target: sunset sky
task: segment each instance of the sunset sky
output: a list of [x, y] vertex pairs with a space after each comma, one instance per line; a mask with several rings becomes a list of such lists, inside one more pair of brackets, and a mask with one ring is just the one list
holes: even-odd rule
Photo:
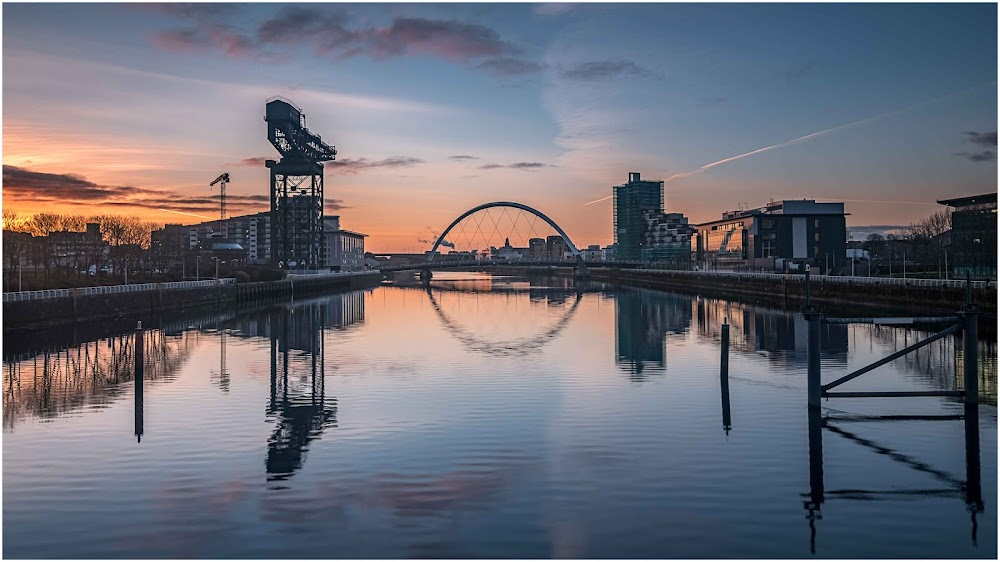
[[[849, 227], [858, 233], [904, 225], [942, 209], [937, 199], [997, 191], [997, 5], [423, 4], [174, 4], [8, 4], [3, 5], [3, 206], [28, 214], [43, 211], [126, 214], [158, 222], [192, 223], [217, 216], [217, 195], [207, 184], [224, 170], [230, 172], [230, 215], [268, 210], [268, 174], [262, 159], [277, 158], [262, 120], [266, 99], [279, 94], [303, 107], [309, 128], [337, 147], [338, 158], [326, 166], [327, 212], [340, 214], [342, 227], [368, 234], [367, 249], [378, 251], [426, 249], [417, 241], [479, 203], [503, 200], [529, 204], [554, 218], [580, 246], [612, 242], [611, 200], [594, 203], [636, 170], [646, 179], [666, 179], [666, 208], [701, 223], [741, 204], [757, 207], [770, 199], [811, 197], [846, 201]], [[767, 147], [775, 147], [690, 174], [703, 166]]]

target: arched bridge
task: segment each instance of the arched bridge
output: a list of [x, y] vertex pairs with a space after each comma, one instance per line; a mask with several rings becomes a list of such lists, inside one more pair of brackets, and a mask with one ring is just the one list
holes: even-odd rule
[[462, 221], [478, 212], [494, 208], [508, 208], [526, 212], [543, 221], [556, 231], [565, 243], [574, 259], [575, 275], [585, 277], [589, 275], [588, 267], [584, 260], [583, 255], [563, 229], [554, 221], [542, 212], [527, 205], [515, 202], [500, 201], [486, 203], [472, 208], [458, 216], [437, 238], [429, 252], [424, 263], [412, 263], [395, 267], [389, 266], [386, 270], [415, 269], [422, 269], [428, 278], [431, 269], [448, 267], [484, 266], [519, 263], [541, 265], [569, 265], [565, 262], [551, 259], [543, 261], [532, 260], [514, 261], [491, 259], [487, 260], [471, 258], [463, 258], [457, 259], [448, 257], [438, 258], [438, 249], [443, 244], [447, 246], [447, 237]]

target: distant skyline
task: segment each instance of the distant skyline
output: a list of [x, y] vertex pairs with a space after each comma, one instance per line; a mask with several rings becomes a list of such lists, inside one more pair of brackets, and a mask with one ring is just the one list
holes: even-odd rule
[[760, 206], [770, 199], [811, 198], [846, 201], [849, 229], [858, 233], [891, 230], [943, 209], [935, 200], [997, 191], [997, 5], [987, 4], [7, 4], [3, 5], [3, 206], [22, 213], [127, 214], [162, 223], [191, 223], [218, 217], [218, 197], [207, 184], [224, 170], [230, 172], [229, 215], [268, 210], [268, 172], [262, 160], [276, 157], [262, 119], [266, 99], [284, 95], [304, 110], [309, 128], [337, 147], [338, 159], [326, 165], [326, 212], [341, 215], [343, 227], [368, 234], [367, 249], [384, 252], [423, 249], [428, 231], [441, 232], [459, 213], [486, 201], [507, 200], [529, 204], [554, 218], [580, 246], [612, 243], [611, 190], [635, 170], [645, 179], [665, 181], [666, 208], [703, 223], [741, 205]]

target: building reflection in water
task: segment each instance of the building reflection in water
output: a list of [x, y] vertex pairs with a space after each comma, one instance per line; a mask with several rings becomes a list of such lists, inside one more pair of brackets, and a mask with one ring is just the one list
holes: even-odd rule
[[[571, 321], [583, 298], [585, 292], [595, 292], [587, 286], [575, 284], [572, 279], [539, 275], [523, 277], [484, 278], [479, 276], [455, 279], [433, 280], [429, 285], [396, 283], [401, 290], [420, 290], [426, 295], [431, 306], [446, 331], [470, 351], [498, 357], [514, 357], [537, 351], [555, 340]], [[526, 293], [529, 305], [544, 306], [557, 319], [540, 329], [532, 326], [530, 333], [513, 338], [481, 333], [477, 327], [459, 319], [469, 320], [469, 316], [461, 312], [463, 303], [467, 301], [479, 303], [478, 299], [481, 294], [502, 295], [509, 299], [523, 298]], [[517, 300], [503, 303], [510, 311], [517, 311]], [[490, 312], [476, 313], [472, 319], [489, 316]], [[512, 318], [491, 318], [502, 323]], [[493, 304], [502, 304], [498, 299]]]
[[270, 342], [270, 395], [265, 413], [276, 426], [268, 439], [265, 464], [268, 481], [284, 481], [302, 467], [311, 441], [320, 438], [327, 429], [336, 427], [337, 400], [325, 393], [325, 329], [342, 329], [364, 322], [364, 292], [352, 292], [309, 301], [282, 308], [274, 308], [255, 314], [243, 315], [230, 332], [234, 337], [267, 337]]
[[615, 328], [616, 362], [621, 369], [627, 372], [632, 380], [641, 381], [650, 373], [662, 373], [666, 368], [665, 341], [668, 336], [682, 334], [689, 330], [692, 319], [691, 297], [667, 293], [622, 288], [615, 295]]
[[[822, 520], [822, 504], [832, 501], [861, 501], [868, 502], [882, 499], [914, 497], [934, 497], [953, 498], [963, 501], [970, 516], [971, 543], [976, 546], [978, 538], [978, 514], [984, 512], [985, 506], [982, 494], [979, 419], [979, 404], [964, 404], [964, 414], [931, 415], [855, 416], [824, 416], [821, 408], [808, 408], [808, 423], [809, 492], [802, 494], [806, 518], [809, 522], [811, 554], [817, 554], [817, 522]], [[891, 460], [907, 468], [931, 476], [938, 485], [934, 488], [906, 489], [831, 488], [826, 486], [824, 474], [823, 444], [825, 435], [837, 436]], [[916, 421], [922, 423], [938, 423], [959, 418], [964, 419], [965, 479], [956, 478], [946, 471], [938, 469], [919, 459], [901, 452], [862, 434], [876, 422]], [[863, 422], [857, 432], [843, 428], [851, 422]]]
[[[716, 341], [720, 338], [722, 324], [728, 319], [730, 326], [730, 351], [767, 356], [772, 363], [783, 366], [805, 367], [806, 361], [808, 322], [799, 314], [783, 310], [760, 307], [754, 305], [716, 299], [698, 298], [695, 302], [698, 336]], [[847, 366], [848, 342], [848, 325], [824, 325], [821, 332], [823, 365]]]
[[[130, 332], [62, 348], [49, 348], [6, 355], [4, 361], [3, 429], [11, 432], [21, 420], [32, 417], [49, 418], [65, 415], [77, 409], [99, 407], [115, 402], [128, 394], [127, 383], [134, 381], [134, 335]], [[197, 346], [202, 336], [196, 331], [177, 332], [177, 327], [164, 326], [146, 331], [144, 346], [144, 384], [155, 384], [172, 380], [185, 360]], [[202, 321], [193, 321], [183, 325], [199, 325]]]
[[[934, 342], [895, 360], [894, 364], [903, 368], [905, 372], [941, 390], [964, 390], [964, 348], [959, 337], [948, 337]], [[905, 348], [932, 335], [934, 332], [891, 326], [873, 326], [869, 325], [856, 327], [872, 345], [880, 343], [885, 346], [885, 355]], [[997, 342], [980, 340], [978, 345], [979, 393], [980, 403], [997, 405]]]

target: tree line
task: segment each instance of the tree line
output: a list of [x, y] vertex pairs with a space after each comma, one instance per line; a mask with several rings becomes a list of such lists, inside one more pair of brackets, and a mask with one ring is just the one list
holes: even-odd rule
[[[151, 241], [151, 232], [163, 225], [129, 216], [102, 214], [88, 216], [44, 212], [31, 215], [21, 215], [11, 209], [2, 209], [4, 266], [8, 275], [8, 287], [18, 268], [31, 263], [35, 278], [40, 267], [47, 282], [53, 275], [82, 277], [92, 270], [98, 272], [109, 265], [116, 272], [128, 270], [140, 271]], [[64, 255], [59, 250], [58, 232], [86, 233], [88, 223], [98, 224], [100, 237], [74, 237], [70, 250]]]
[[875, 233], [869, 235], [863, 243], [863, 248], [869, 252], [871, 261], [886, 265], [894, 272], [901, 271], [904, 260], [908, 271], [930, 273], [936, 271], [940, 277], [951, 265], [954, 253], [950, 253], [952, 221], [952, 213], [944, 209], [901, 229], [896, 233], [882, 235]]

